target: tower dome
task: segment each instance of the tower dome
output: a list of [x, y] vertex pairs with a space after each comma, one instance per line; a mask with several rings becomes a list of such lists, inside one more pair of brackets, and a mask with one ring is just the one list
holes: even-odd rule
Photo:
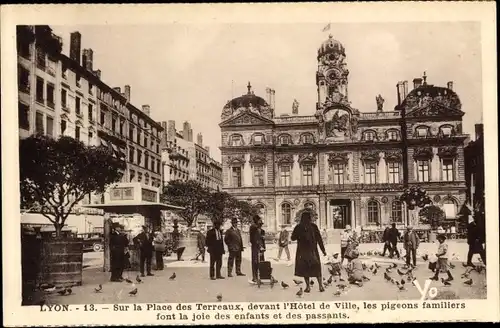
[[248, 89], [247, 93], [241, 96], [235, 98], [227, 102], [223, 109], [221, 117], [224, 120], [230, 117], [234, 114], [238, 113], [244, 110], [250, 111], [263, 116], [270, 119], [273, 117], [273, 111], [268, 102], [261, 97], [255, 95], [249, 81], [247, 88]]
[[328, 39], [322, 43], [318, 50], [318, 59], [321, 57], [331, 54], [333, 54], [345, 56], [345, 49], [343, 45], [338, 41], [334, 39], [332, 35], [331, 36], [330, 34]]

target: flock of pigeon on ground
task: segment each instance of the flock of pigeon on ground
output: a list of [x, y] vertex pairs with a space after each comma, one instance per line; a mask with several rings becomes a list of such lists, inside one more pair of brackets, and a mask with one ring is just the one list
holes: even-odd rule
[[[405, 291], [408, 284], [414, 285], [415, 278], [413, 274], [416, 267], [404, 265], [399, 268], [397, 264], [393, 263], [384, 269], [375, 261], [367, 262], [362, 260], [362, 266], [364, 271], [374, 276], [380, 271], [384, 270], [383, 276], [386, 281], [393, 284], [401, 291]], [[348, 291], [350, 285], [356, 285], [360, 287], [364, 286], [362, 281], [350, 283], [345, 281], [345, 279], [336, 275], [330, 262], [325, 265], [330, 266], [328, 269], [330, 275], [328, 279], [323, 278], [323, 284], [325, 289], [330, 287], [335, 284], [336, 290], [333, 295], [337, 297]], [[73, 293], [72, 289], [67, 287], [57, 288], [51, 284], [42, 284], [38, 288], [46, 293], [56, 293], [61, 296], [67, 296]], [[466, 271], [461, 276], [464, 285], [472, 286], [473, 281], [469, 274], [473, 271], [480, 273], [486, 268], [480, 264], [480, 266], [466, 267]], [[137, 274], [135, 282], [127, 278], [125, 280], [132, 288], [127, 294], [132, 297], [137, 295], [139, 290], [137, 285], [143, 282], [139, 275]], [[302, 280], [293, 279], [293, 283], [300, 288], [295, 296], [302, 297], [304, 293], [302, 286], [303, 282]], [[360, 256], [366, 256], [379, 255], [379, 252], [374, 252], [360, 253]], [[95, 294], [103, 292], [103, 287], [100, 283], [94, 290]], [[450, 282], [442, 277], [441, 281], [444, 286], [451, 286]], [[272, 289], [278, 281], [273, 277], [269, 283]], [[281, 288], [288, 289], [290, 285], [281, 280]], [[221, 302], [223, 297], [220, 292], [216, 297], [217, 302]], [[426, 262], [429, 261], [429, 256], [425, 254], [420, 257]], [[177, 278], [175, 271], [169, 278], [171, 282]], [[364, 274], [362, 278], [364, 282], [370, 281], [370, 278]], [[449, 265], [452, 270], [456, 267], [450, 262]], [[458, 260], [454, 253], [451, 260]], [[259, 280], [257, 284], [260, 289], [262, 282]], [[310, 285], [314, 286], [314, 282], [311, 278]], [[394, 269], [397, 275], [394, 274]]]

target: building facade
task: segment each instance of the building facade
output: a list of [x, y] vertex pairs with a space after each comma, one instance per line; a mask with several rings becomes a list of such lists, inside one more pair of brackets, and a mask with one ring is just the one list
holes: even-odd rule
[[[125, 86], [123, 94], [120, 88], [111, 87], [101, 80], [101, 70], [93, 70], [93, 49], [81, 49], [81, 36], [79, 32], [71, 32], [69, 56], [62, 54], [62, 39], [54, 34], [49, 26], [18, 26], [17, 36], [18, 62], [18, 81], [19, 97], [18, 101], [20, 138], [39, 133], [55, 137], [70, 136], [89, 145], [110, 147], [116, 156], [124, 159], [127, 164], [121, 184], [138, 183], [157, 193], [161, 183], [161, 164], [160, 143], [164, 129], [150, 117], [150, 107], [146, 104], [139, 109], [130, 103], [130, 86]], [[94, 195], [84, 200], [84, 204], [98, 204], [104, 202], [104, 195]], [[109, 197], [112, 200], [116, 198], [130, 197], [120, 192], [111, 191]]]
[[165, 131], [163, 141], [162, 155], [163, 175], [163, 185], [167, 185], [169, 181], [176, 180], [188, 181], [189, 180], [195, 180], [205, 187], [215, 190], [220, 190], [222, 187], [222, 165], [210, 156], [210, 150], [208, 146], [203, 146], [203, 137], [200, 132], [195, 143], [193, 139], [193, 131], [189, 122], [184, 122], [182, 132], [176, 132], [175, 121], [170, 120], [161, 124]]
[[[468, 137], [463, 134], [461, 103], [450, 81], [446, 87], [439, 87], [428, 84], [426, 76], [414, 80], [414, 88], [409, 93], [407, 82], [397, 83], [398, 105], [393, 111], [384, 111], [382, 96], [376, 97], [376, 110], [363, 112], [353, 107], [348, 97], [348, 72], [344, 46], [330, 36], [318, 49], [316, 80], [318, 96], [315, 115], [299, 115], [298, 102], [294, 102], [291, 115], [275, 116], [274, 91], [268, 88], [266, 100], [254, 94], [249, 83], [247, 93], [228, 102], [223, 108], [221, 118], [221, 141], [223, 188], [240, 199], [249, 201], [258, 205], [268, 231], [276, 230], [282, 225], [293, 226], [296, 213], [304, 207], [313, 207], [319, 214], [319, 227], [327, 229], [344, 228], [347, 224], [365, 229], [375, 229], [393, 222], [400, 224], [419, 224], [410, 220], [404, 204], [399, 201], [403, 186], [403, 171], [408, 171], [408, 184], [425, 188], [435, 204], [443, 208], [450, 219], [456, 218], [458, 209], [465, 201], [464, 140]], [[407, 141], [403, 142], [402, 133], [406, 134]], [[402, 121], [402, 112], [407, 113]], [[407, 161], [403, 161], [405, 152]]]
[[475, 124], [475, 140], [471, 141], [465, 148], [465, 168], [466, 182], [467, 190], [466, 188], [467, 201], [481, 218], [484, 219], [485, 202], [485, 175], [484, 152], [484, 139], [483, 124]]

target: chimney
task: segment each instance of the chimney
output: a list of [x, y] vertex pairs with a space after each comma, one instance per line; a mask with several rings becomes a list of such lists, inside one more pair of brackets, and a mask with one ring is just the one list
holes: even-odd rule
[[408, 93], [408, 81], [405, 80], [403, 83], [403, 100], [407, 97]]
[[271, 89], [268, 87], [266, 87], [266, 102], [267, 102], [270, 107], [271, 105]]
[[271, 91], [271, 101], [270, 105], [272, 109], [275, 109], [275, 91], [273, 88]]
[[167, 141], [175, 141], [176, 135], [175, 121], [173, 120], [169, 120], [167, 123], [166, 131]]
[[403, 95], [403, 90], [404, 86], [402, 82], [400, 81], [399, 81], [396, 86], [397, 90], [397, 102], [398, 106], [401, 105], [402, 102], [404, 98]]
[[150, 105], [142, 105], [142, 111], [148, 116], [150, 116]]
[[131, 89], [130, 85], [125, 85], [124, 87], [124, 91], [125, 97], [128, 103], [129, 102], [130, 102], [131, 93]]
[[198, 133], [197, 136], [197, 144], [202, 147], [203, 147], [203, 137], [201, 133]]
[[189, 142], [193, 142], [193, 130], [190, 128], [188, 132], [188, 140]]
[[94, 75], [96, 75], [100, 80], [101, 76], [101, 70], [99, 69], [95, 71], [93, 71]]
[[421, 78], [415, 78], [414, 80], [413, 78], [414, 89], [415, 89], [419, 88], [422, 84], [423, 79]]
[[447, 84], [447, 88], [451, 90], [453, 90], [453, 81], [449, 81]]
[[82, 62], [82, 66], [87, 70], [91, 72], [92, 72], [93, 68], [93, 50], [91, 49], [83, 49]]
[[113, 90], [114, 90], [118, 93], [121, 94], [121, 88], [119, 87], [114, 87]]
[[182, 134], [184, 140], [189, 141], [188, 138], [189, 140], [189, 134], [190, 126], [189, 122], [185, 121], [183, 125], [183, 129]]
[[70, 58], [75, 61], [79, 64], [81, 64], [81, 34], [77, 31], [70, 33]]
[[204, 147], [210, 157], [210, 147], [208, 146], [206, 146]]

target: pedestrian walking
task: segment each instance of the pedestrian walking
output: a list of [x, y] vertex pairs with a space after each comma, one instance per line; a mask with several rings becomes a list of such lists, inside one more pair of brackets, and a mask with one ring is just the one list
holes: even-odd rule
[[391, 255], [391, 246], [389, 238], [390, 227], [388, 225], [383, 232], [382, 240], [384, 247], [383, 245], [383, 249], [382, 256], [384, 257], [387, 250]]
[[472, 258], [474, 254], [479, 254], [482, 261], [486, 266], [486, 257], [485, 250], [483, 244], [485, 241], [485, 231], [483, 227], [478, 225], [476, 219], [471, 217], [470, 221], [467, 227], [467, 240], [469, 247], [467, 258], [467, 263], [464, 265], [474, 267], [474, 265], [472, 262]]
[[234, 217], [231, 221], [231, 226], [225, 233], [224, 241], [227, 246], [229, 255], [228, 256], [228, 262], [227, 267], [228, 273], [228, 277], [232, 277], [232, 273], [233, 265], [236, 264], [236, 269], [235, 271], [237, 276], [245, 276], [245, 274], [241, 272], [242, 252], [244, 248], [240, 230], [238, 228], [238, 218]]
[[153, 237], [151, 233], [150, 234], [149, 229], [146, 225], [142, 225], [142, 232], [137, 235], [133, 240], [135, 245], [137, 245], [140, 252], [140, 272], [142, 277], [144, 277], [145, 267], [146, 265], [146, 271], [148, 276], [155, 276], [151, 272], [151, 265], [154, 247], [153, 246]]
[[409, 266], [413, 265], [413, 267], [416, 267], [416, 251], [418, 248], [420, 241], [418, 236], [411, 226], [407, 226], [407, 230], [404, 235], [403, 240], [404, 238], [404, 244], [406, 252], [406, 264]]
[[207, 232], [206, 239], [206, 244], [207, 250], [210, 256], [210, 260], [209, 273], [211, 280], [222, 279], [225, 278], [221, 275], [222, 261], [222, 257], [224, 253], [225, 253], [221, 228], [221, 221], [217, 220], [213, 222], [213, 227]]
[[203, 264], [205, 261], [205, 255], [206, 249], [205, 251], [206, 243], [205, 229], [202, 227], [201, 227], [200, 230], [197, 235], [197, 245], [198, 251], [194, 260], [198, 261], [200, 256], [201, 256], [202, 262]]
[[309, 293], [310, 291], [310, 277], [316, 277], [317, 279], [320, 293], [324, 291], [322, 277], [320, 256], [318, 250], [318, 245], [324, 256], [327, 256], [321, 235], [321, 234], [316, 224], [312, 222], [311, 213], [309, 212], [303, 212], [301, 216], [300, 223], [296, 225], [292, 233], [291, 238], [292, 241], [297, 241], [297, 247], [295, 263], [295, 275], [304, 278], [306, 285], [304, 292]]
[[354, 242], [354, 234], [352, 230], [350, 225], [346, 225], [345, 229], [344, 230], [341, 234], [341, 262], [340, 260], [341, 265], [343, 264], [346, 252], [348, 248], [348, 246]]
[[278, 239], [278, 247], [279, 247], [277, 259], [278, 262], [281, 258], [281, 256], [284, 249], [285, 252], [287, 257], [287, 261], [291, 260], [289, 248], [289, 242], [290, 244], [289, 237], [289, 232], [286, 228], [286, 225], [281, 225], [281, 231], [279, 232]]
[[439, 243], [438, 250], [436, 254], [437, 259], [437, 263], [435, 268], [435, 272], [434, 276], [429, 279], [434, 280], [439, 280], [439, 273], [445, 273], [448, 275], [448, 279], [445, 280], [449, 282], [453, 280], [453, 277], [449, 269], [448, 260], [448, 246], [446, 242], [446, 238], [444, 234], [440, 234], [437, 238]]
[[163, 270], [164, 266], [163, 255], [166, 249], [166, 244], [164, 236], [160, 228], [155, 232], [154, 241], [154, 247], [156, 263], [156, 270]]
[[249, 235], [251, 247], [251, 255], [252, 277], [252, 282], [256, 283], [258, 275], [258, 267], [261, 253], [265, 250], [265, 243], [263, 235], [263, 231], [262, 226], [263, 226], [263, 222], [259, 215], [255, 215], [253, 218], [253, 223], [250, 227], [249, 231]]
[[124, 281], [122, 276], [125, 266], [125, 256], [126, 248], [128, 245], [128, 239], [122, 232], [122, 226], [118, 223], [112, 223], [112, 231], [110, 235], [110, 258], [111, 276], [110, 281], [117, 282]]
[[396, 227], [396, 223], [392, 223], [391, 227], [388, 233], [388, 238], [390, 245], [390, 258], [393, 258], [395, 252], [397, 258], [400, 258], [400, 254], [398, 249], [397, 246], [398, 241], [400, 237], [400, 233]]

